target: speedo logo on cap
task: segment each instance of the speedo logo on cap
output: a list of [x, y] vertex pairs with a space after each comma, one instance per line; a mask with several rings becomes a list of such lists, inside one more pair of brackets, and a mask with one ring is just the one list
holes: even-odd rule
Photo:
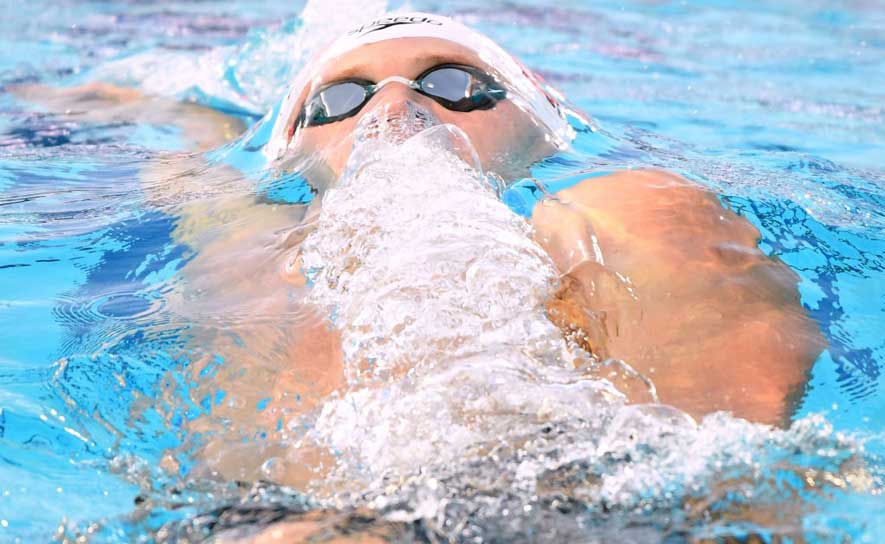
[[422, 24], [429, 24], [437, 26], [442, 26], [443, 22], [424, 16], [398, 16], [383, 18], [372, 22], [350, 31], [347, 35], [365, 34], [386, 29], [391, 27], [401, 25]]

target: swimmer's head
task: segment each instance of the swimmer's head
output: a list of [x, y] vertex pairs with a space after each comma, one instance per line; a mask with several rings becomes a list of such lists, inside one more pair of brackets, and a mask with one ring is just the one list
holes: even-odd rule
[[310, 157], [334, 177], [341, 174], [361, 130], [367, 128], [407, 135], [432, 124], [443, 123], [458, 126], [469, 139], [484, 169], [508, 177], [522, 173], [531, 163], [567, 146], [574, 134], [550, 91], [538, 78], [487, 37], [445, 17], [419, 13], [390, 16], [361, 25], [330, 44], [299, 75], [282, 104], [267, 149], [272, 160], [291, 156]]

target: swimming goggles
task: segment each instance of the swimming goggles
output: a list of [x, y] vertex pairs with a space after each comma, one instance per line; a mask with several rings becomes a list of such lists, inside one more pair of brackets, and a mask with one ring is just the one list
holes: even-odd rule
[[307, 100], [295, 123], [296, 128], [316, 126], [333, 123], [357, 114], [366, 103], [386, 84], [395, 81], [406, 85], [417, 92], [432, 99], [449, 110], [460, 112], [489, 109], [506, 97], [506, 90], [488, 74], [474, 67], [455, 64], [446, 64], [433, 67], [421, 74], [415, 81], [399, 76], [391, 76], [377, 83], [360, 79], [350, 79], [333, 82], [321, 88]]

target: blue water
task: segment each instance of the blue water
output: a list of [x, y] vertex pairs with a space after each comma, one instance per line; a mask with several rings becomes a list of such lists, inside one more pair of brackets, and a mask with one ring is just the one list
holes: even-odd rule
[[[135, 497], [175, 480], [156, 467], [166, 450], [188, 442], [184, 423], [224, 401], [225, 390], [197, 398], [183, 370], [194, 362], [186, 346], [191, 327], [164, 314], [164, 295], [178, 282], [176, 272], [193, 255], [173, 238], [174, 219], [146, 204], [138, 176], [141, 164], [160, 152], [181, 149], [181, 134], [171, 127], [117, 123], [87, 123], [42, 113], [9, 93], [14, 84], [77, 84], [99, 77], [221, 108], [252, 124], [271, 108], [301, 58], [268, 48], [276, 41], [300, 36], [299, 5], [285, 2], [172, 2], [159, 5], [82, 1], [14, 3], [6, 0], [0, 25], [0, 343], [0, 541], [46, 541], [58, 530], [70, 536], [95, 532], [98, 541], [127, 541], [188, 513], [186, 494], [203, 507], [214, 503], [198, 488], [186, 490], [167, 506], [158, 501], [143, 520], [131, 520]], [[862, 440], [872, 475], [885, 451], [885, 376], [885, 45], [885, 8], [878, 2], [781, 2], [709, 2], [495, 2], [410, 2], [413, 8], [453, 15], [493, 37], [595, 119], [602, 131], [580, 134], [573, 152], [539, 168], [538, 177], [552, 179], [599, 167], [659, 166], [680, 172], [710, 187], [762, 231], [761, 248], [799, 273], [802, 301], [830, 343], [817, 362], [795, 418], [822, 413], [838, 432]], [[876, 542], [885, 529], [881, 480], [869, 492], [842, 496], [809, 517], [808, 524], [831, 531], [832, 538]], [[218, 156], [243, 170], [256, 170], [256, 159], [243, 144]], [[275, 198], [292, 202], [309, 198], [300, 187], [274, 181]], [[182, 73], [175, 65], [197, 59], [220, 64], [205, 74]], [[141, 66], [131, 58], [151, 60], [150, 77], [137, 69], [125, 74], [119, 66]], [[188, 460], [182, 456], [178, 474], [188, 475]]]

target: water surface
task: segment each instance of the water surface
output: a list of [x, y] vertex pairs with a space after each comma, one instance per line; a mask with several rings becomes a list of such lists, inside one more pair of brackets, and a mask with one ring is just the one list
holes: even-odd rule
[[[531, 527], [572, 539], [603, 540], [629, 528], [640, 542], [746, 531], [735, 512], [750, 503], [775, 511], [806, 511], [785, 533], [823, 540], [875, 541], [882, 529], [881, 473], [885, 331], [883, 117], [885, 11], [875, 3], [741, 3], [498, 3], [490, 4], [417, 2], [411, 7], [450, 14], [492, 36], [594, 118], [602, 131], [580, 133], [574, 151], [538, 166], [533, 174], [550, 182], [591, 170], [659, 165], [707, 185], [760, 229], [762, 250], [783, 260], [800, 275], [802, 303], [819, 324], [830, 345], [817, 361], [790, 431], [775, 431], [723, 416], [708, 417], [697, 429], [632, 411], [566, 419], [551, 427], [518, 429], [496, 456], [465, 455], [472, 463], [434, 466], [392, 491], [372, 487], [359, 497], [340, 498], [343, 505], [368, 504], [390, 519], [421, 519], [426, 531], [484, 537], [526, 534]], [[0, 535], [22, 541], [45, 540], [59, 529], [70, 537], [94, 532], [97, 542], [145, 539], [165, 525], [159, 537], [211, 529], [207, 518], [176, 526], [175, 521], [243, 500], [288, 511], [308, 508], [313, 499], [278, 489], [209, 482], [189, 452], [225, 427], [226, 443], [262, 444], [280, 430], [268, 414], [280, 406], [268, 388], [284, 355], [268, 348], [264, 366], [248, 367], [199, 347], [211, 335], [246, 336], [262, 323], [255, 297], [182, 298], [182, 267], [229, 267], [223, 255], [196, 254], [176, 231], [183, 203], [224, 202], [229, 195], [257, 193], [266, 200], [287, 203], [298, 217], [313, 197], [300, 181], [266, 175], [248, 143], [262, 140], [262, 124], [242, 143], [212, 156], [212, 164], [186, 163], [183, 179], [214, 179], [211, 195], [201, 190], [172, 203], [153, 201], [149, 187], [168, 184], [173, 175], [146, 171], [188, 143], [175, 127], [47, 114], [14, 98], [11, 86], [30, 83], [58, 85], [105, 79], [164, 96], [189, 99], [232, 114], [251, 127], [277, 102], [291, 76], [319, 42], [348, 26], [348, 19], [323, 7], [275, 4], [179, 2], [147, 7], [123, 2], [36, 2], [6, 10], [0, 44], [0, 261]], [[286, 306], [274, 310], [289, 323], [309, 323], [317, 317]], [[264, 323], [267, 347], [287, 334], [282, 322]], [[232, 413], [255, 422], [253, 426], [231, 428]], [[273, 248], [266, 256], [280, 250], [271, 236], [255, 246]], [[201, 275], [209, 292], [217, 275]], [[640, 429], [640, 441], [618, 429]], [[484, 485], [497, 491], [486, 496], [475, 491]], [[244, 359], [256, 350], [240, 346]]]

